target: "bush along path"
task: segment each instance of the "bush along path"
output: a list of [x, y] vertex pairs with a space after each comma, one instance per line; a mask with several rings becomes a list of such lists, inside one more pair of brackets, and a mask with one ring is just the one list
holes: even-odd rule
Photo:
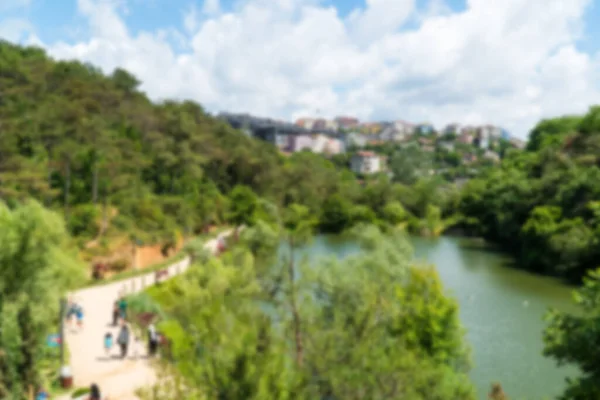
[[[156, 377], [150, 361], [147, 357], [146, 337], [140, 337], [136, 343], [132, 329], [128, 356], [124, 359], [119, 358], [118, 346], [114, 346], [108, 355], [104, 348], [104, 334], [111, 332], [116, 343], [119, 327], [112, 327], [112, 315], [114, 302], [121, 296], [136, 293], [155, 283], [157, 273], [153, 272], [100, 286], [86, 288], [70, 294], [71, 298], [81, 305], [84, 311], [83, 327], [79, 329], [69, 324], [65, 327], [65, 338], [70, 354], [69, 366], [74, 379], [74, 388], [88, 387], [94, 382], [101, 388], [102, 396], [114, 400], [139, 400], [134, 393], [138, 388], [151, 385], [155, 382]], [[191, 264], [191, 258], [187, 257], [162, 270], [167, 272], [160, 279], [164, 280], [185, 272]], [[219, 243], [234, 232], [234, 229], [221, 233], [215, 238], [208, 240], [203, 247], [214, 255], [218, 254]], [[59, 400], [71, 399], [71, 394], [59, 396]]]

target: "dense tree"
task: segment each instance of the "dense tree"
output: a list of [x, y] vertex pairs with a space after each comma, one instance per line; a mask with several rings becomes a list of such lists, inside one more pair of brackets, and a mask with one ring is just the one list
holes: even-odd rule
[[[49, 354], [46, 344], [46, 336], [57, 331], [59, 323], [59, 299], [66, 294], [67, 290], [81, 283], [85, 278], [81, 266], [69, 245], [64, 224], [59, 216], [46, 210], [36, 202], [28, 202], [11, 210], [0, 203], [0, 297], [0, 388], [0, 398], [23, 399], [30, 387], [34, 388], [38, 385], [46, 385], [57, 376], [59, 366], [54, 363], [48, 363], [50, 355], [56, 360], [56, 354]], [[48, 371], [48, 364], [54, 369]]]
[[518, 265], [529, 270], [546, 274], [558, 275], [573, 280], [580, 280], [588, 270], [596, 268], [599, 255], [600, 229], [598, 223], [596, 202], [600, 195], [600, 165], [595, 144], [600, 138], [600, 126], [595, 122], [598, 108], [594, 106], [584, 117], [566, 117], [542, 121], [532, 132], [527, 153], [509, 153], [503, 160], [499, 168], [490, 170], [468, 183], [463, 190], [461, 204], [457, 207], [464, 217], [463, 226], [515, 255], [518, 259]]
[[[275, 279], [280, 268], [264, 268], [257, 264], [256, 247], [245, 248], [263, 228], [260, 223], [241, 234], [241, 244], [224, 257], [208, 261], [203, 268], [193, 268], [181, 279], [175, 279], [149, 292], [167, 317], [159, 326], [172, 340], [175, 364], [164, 364], [165, 374], [159, 398], [150, 389], [144, 398], [260, 399], [265, 398], [290, 399], [474, 399], [475, 394], [466, 374], [469, 368], [468, 352], [463, 343], [456, 303], [445, 296], [435, 270], [410, 266], [411, 250], [404, 236], [383, 237], [375, 228], [360, 226], [357, 239], [364, 247], [364, 253], [340, 261], [326, 260], [298, 264], [301, 270], [297, 278], [287, 280], [283, 296], [266, 296], [263, 281]], [[304, 237], [311, 230], [306, 207], [294, 206], [281, 217], [288, 239]], [[295, 293], [300, 326], [288, 293]], [[184, 392], [172, 386], [180, 379]], [[290, 266], [289, 259], [274, 263]]]
[[551, 310], [547, 316], [548, 326], [544, 332], [545, 354], [555, 359], [559, 365], [574, 364], [578, 366], [581, 372], [580, 376], [574, 379], [569, 379], [567, 388], [560, 398], [564, 400], [579, 400], [600, 398], [600, 349], [598, 345], [600, 338], [600, 270], [590, 271], [589, 276], [584, 279], [584, 285], [576, 292], [575, 300], [580, 309], [579, 313], [573, 315], [556, 310]]

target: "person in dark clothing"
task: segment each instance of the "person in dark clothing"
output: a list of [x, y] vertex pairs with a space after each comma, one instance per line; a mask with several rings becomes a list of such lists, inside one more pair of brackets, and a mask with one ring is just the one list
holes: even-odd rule
[[94, 384], [93, 383], [90, 387], [90, 394], [88, 399], [91, 400], [101, 400], [101, 396], [100, 391], [98, 385]]
[[127, 354], [129, 341], [130, 339], [130, 333], [129, 328], [125, 322], [124, 321], [119, 332], [117, 340], [121, 350], [121, 358], [125, 358]]
[[115, 328], [118, 324], [119, 314], [120, 316], [119, 302], [117, 301], [115, 301], [113, 307], [113, 312], [112, 316], [113, 326], [115, 326]]
[[150, 356], [155, 356], [159, 342], [159, 336], [153, 323], [148, 328], [148, 352]]

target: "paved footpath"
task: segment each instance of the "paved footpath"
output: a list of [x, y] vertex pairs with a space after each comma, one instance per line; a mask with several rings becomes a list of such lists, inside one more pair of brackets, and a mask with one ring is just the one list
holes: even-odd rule
[[[138, 292], [154, 283], [156, 275], [152, 272], [147, 274], [100, 286], [82, 289], [73, 293], [75, 299], [84, 309], [84, 325], [82, 330], [65, 326], [66, 341], [69, 350], [71, 371], [74, 377], [74, 388], [89, 387], [93, 382], [99, 385], [103, 396], [111, 400], [139, 400], [134, 393], [138, 388], [153, 385], [156, 377], [150, 361], [147, 359], [146, 336], [139, 338], [139, 342], [131, 341], [128, 356], [123, 360], [118, 357], [119, 348], [115, 345], [108, 356], [104, 351], [103, 336], [109, 331], [113, 333], [113, 337], [117, 338], [118, 328], [111, 325], [113, 305], [122, 292], [129, 294]], [[188, 270], [190, 259], [186, 258], [168, 267], [169, 273], [167, 279]], [[231, 234], [232, 230], [221, 233], [204, 245], [213, 255], [217, 252], [218, 240]], [[69, 400], [71, 395], [62, 395], [58, 400]]]

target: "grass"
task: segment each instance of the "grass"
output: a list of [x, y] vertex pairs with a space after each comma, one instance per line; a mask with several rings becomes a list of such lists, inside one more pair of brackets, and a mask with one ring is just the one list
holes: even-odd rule
[[[185, 258], [187, 256], [183, 248], [178, 253], [160, 262], [145, 268], [136, 269], [132, 269], [119, 273], [113, 275], [108, 278], [97, 280], [92, 278], [83, 288], [93, 287], [115, 282], [118, 281], [143, 275], [149, 273], [155, 272]], [[219, 234], [231, 228], [230, 226], [222, 226], [217, 228], [213, 232], [194, 237], [197, 238], [208, 240], [215, 238]]]

